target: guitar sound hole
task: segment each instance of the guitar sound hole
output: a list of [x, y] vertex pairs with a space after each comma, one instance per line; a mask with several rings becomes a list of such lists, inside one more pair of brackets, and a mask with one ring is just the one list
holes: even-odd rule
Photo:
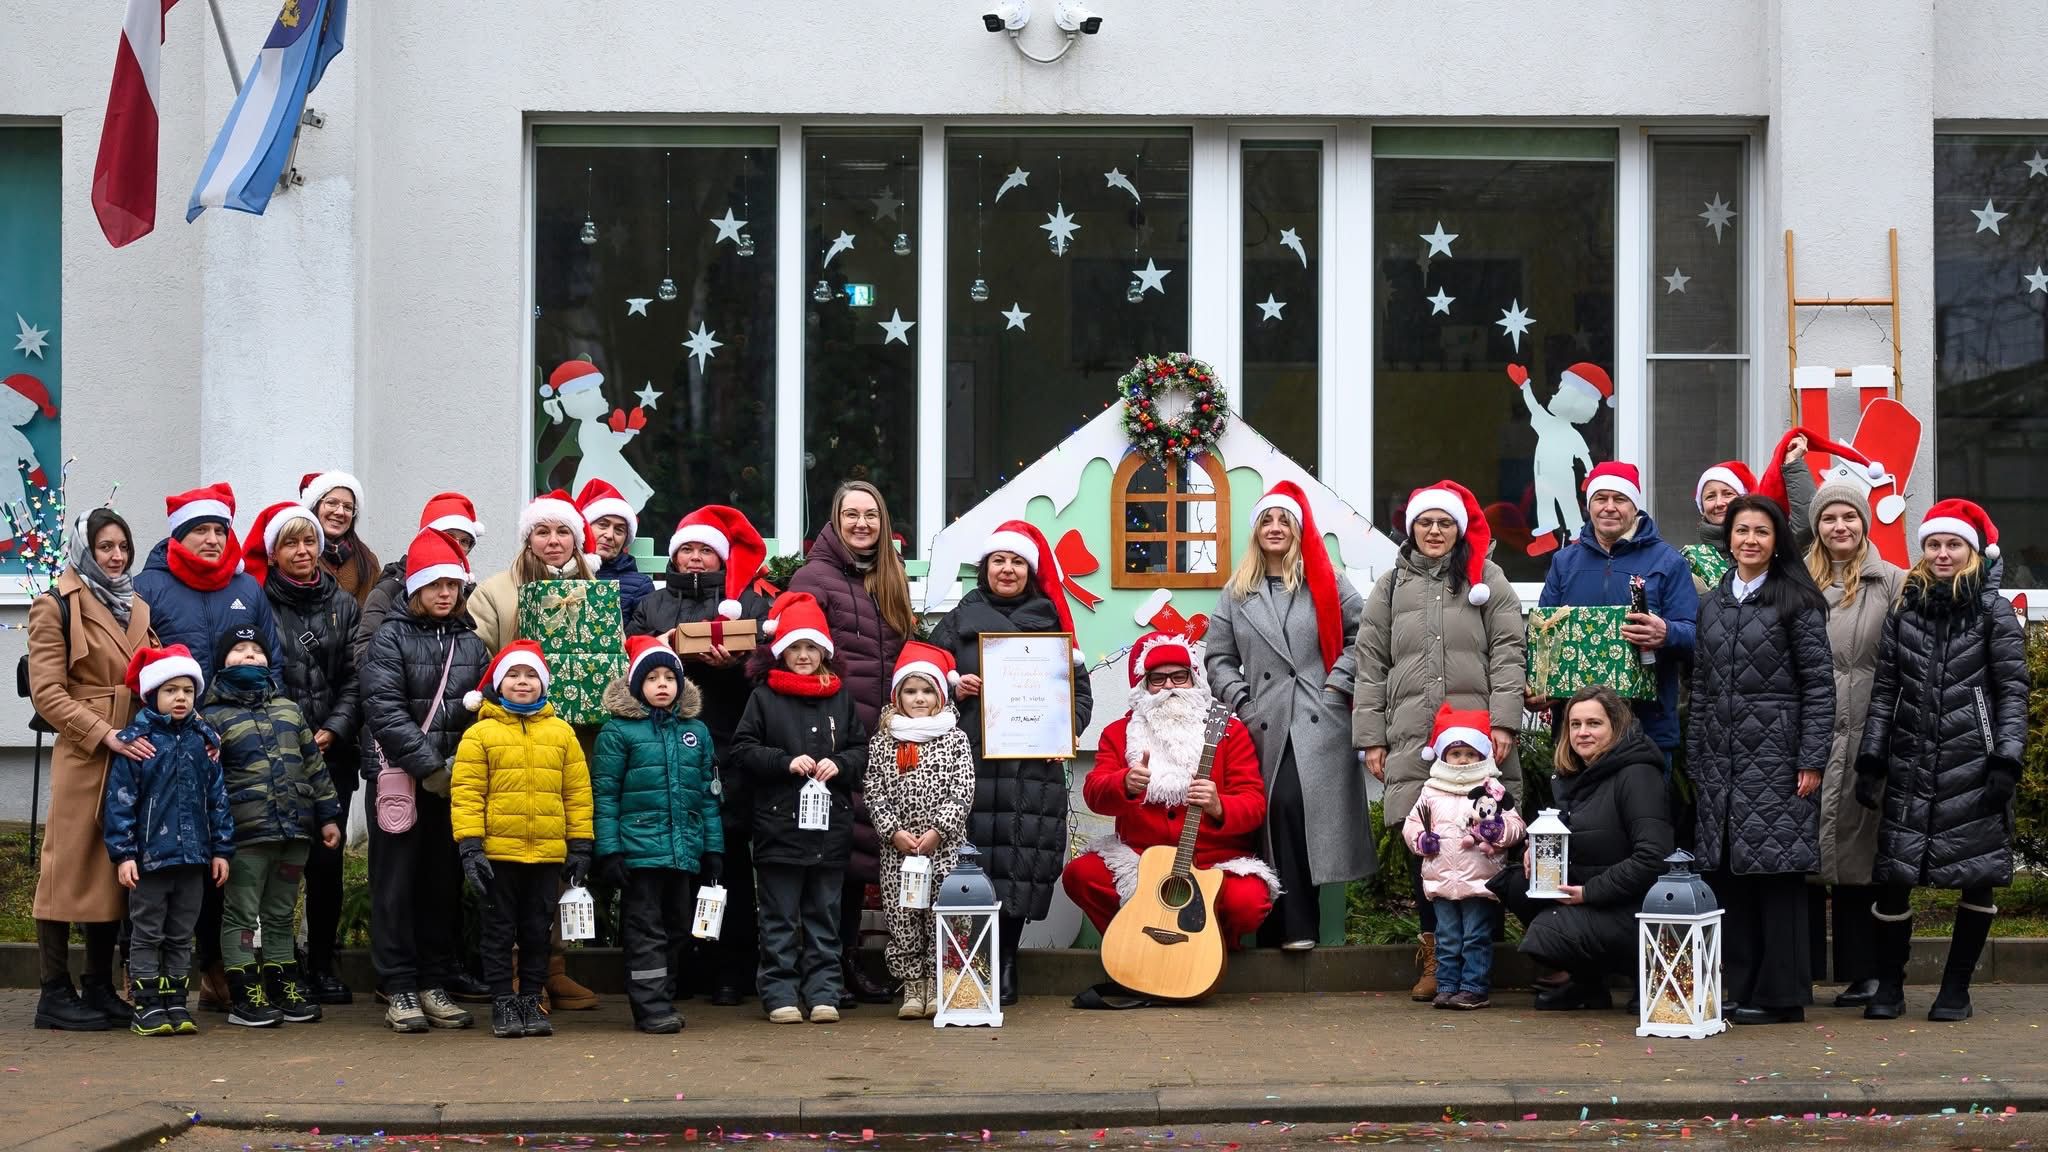
[[1170, 876], [1161, 884], [1160, 893], [1162, 903], [1170, 908], [1179, 909], [1188, 905], [1194, 897], [1195, 889], [1191, 877]]

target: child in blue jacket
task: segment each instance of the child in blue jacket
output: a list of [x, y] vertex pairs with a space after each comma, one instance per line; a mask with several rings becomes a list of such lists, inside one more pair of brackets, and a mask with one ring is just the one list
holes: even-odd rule
[[128, 966], [134, 1011], [132, 1030], [139, 1035], [193, 1034], [198, 1030], [187, 1009], [193, 935], [206, 883], [225, 885], [235, 847], [222, 768], [214, 757], [220, 741], [213, 729], [195, 713], [203, 677], [199, 664], [182, 644], [138, 650], [128, 665], [126, 681], [131, 692], [146, 704], [120, 737], [123, 742], [141, 741], [149, 751], [141, 761], [112, 755], [104, 796], [102, 831], [119, 882], [128, 889], [131, 942]]

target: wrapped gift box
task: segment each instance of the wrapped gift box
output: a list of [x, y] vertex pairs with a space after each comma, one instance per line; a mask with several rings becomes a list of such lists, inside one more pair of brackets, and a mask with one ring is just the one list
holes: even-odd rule
[[1622, 639], [1621, 629], [1628, 609], [1622, 606], [1533, 608], [1527, 621], [1528, 680], [1531, 690], [1540, 695], [1562, 700], [1586, 685], [1606, 685], [1628, 699], [1647, 699], [1657, 697], [1655, 669], [1642, 666], [1637, 648]]
[[518, 635], [540, 644], [550, 669], [549, 698], [558, 716], [573, 725], [601, 724], [609, 718], [602, 702], [606, 687], [625, 672], [623, 625], [617, 584], [606, 580], [533, 581], [519, 587]]
[[758, 622], [752, 619], [722, 620], [684, 622], [677, 625], [672, 638], [672, 646], [679, 655], [699, 655], [709, 653], [714, 646], [721, 645], [729, 652], [748, 652], [756, 648], [758, 641]]

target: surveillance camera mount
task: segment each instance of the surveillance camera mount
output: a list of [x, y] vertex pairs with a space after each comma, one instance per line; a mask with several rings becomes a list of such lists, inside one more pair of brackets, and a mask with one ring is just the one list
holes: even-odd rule
[[1074, 31], [1063, 32], [1063, 42], [1058, 50], [1049, 56], [1042, 56], [1035, 54], [1023, 45], [1019, 37], [1019, 30], [1013, 29], [1008, 32], [1009, 40], [1018, 53], [1026, 59], [1039, 64], [1052, 64], [1062, 59], [1077, 41], [1078, 33]]

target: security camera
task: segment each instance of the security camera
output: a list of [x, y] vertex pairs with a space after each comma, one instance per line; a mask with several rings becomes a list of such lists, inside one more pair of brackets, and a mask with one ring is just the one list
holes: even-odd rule
[[1056, 12], [1056, 22], [1059, 28], [1069, 33], [1078, 32], [1089, 36], [1099, 33], [1103, 18], [1084, 4], [1073, 0], [1060, 0]]
[[986, 30], [993, 33], [1016, 32], [1024, 28], [1032, 17], [1028, 0], [999, 0], [981, 14]]

